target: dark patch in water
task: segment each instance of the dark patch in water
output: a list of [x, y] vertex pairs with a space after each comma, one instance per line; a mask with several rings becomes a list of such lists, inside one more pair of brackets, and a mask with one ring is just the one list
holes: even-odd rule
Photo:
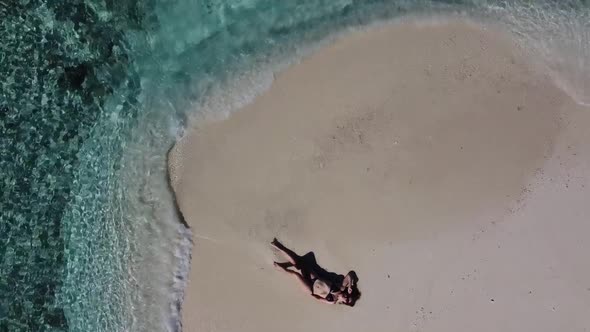
[[[135, 73], [134, 64], [129, 60], [123, 38], [123, 32], [130, 28], [141, 28], [141, 8], [136, 1], [122, 1], [126, 9], [110, 13], [111, 19], [99, 22], [97, 14], [85, 1], [46, 1], [33, 0], [0, 2], [0, 9], [0, 128], [0, 196], [0, 235], [0, 331], [67, 331], [68, 325], [64, 310], [55, 300], [62, 287], [65, 252], [64, 230], [61, 221], [70, 198], [71, 188], [79, 161], [78, 151], [101, 115], [105, 99], [123, 83], [134, 88], [129, 91], [129, 101], [134, 102], [139, 89], [137, 78], [129, 75]], [[122, 112], [126, 118], [134, 118], [135, 108], [128, 102]]]
[[60, 86], [69, 90], [80, 90], [89, 72], [89, 66], [84, 63], [78, 65], [70, 67], [65, 67], [63, 75], [59, 78]]

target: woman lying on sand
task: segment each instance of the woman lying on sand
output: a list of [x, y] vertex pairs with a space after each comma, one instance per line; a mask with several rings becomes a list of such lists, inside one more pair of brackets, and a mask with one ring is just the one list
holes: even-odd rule
[[[350, 306], [354, 306], [361, 294], [357, 287], [358, 279], [355, 272], [351, 271], [345, 276], [329, 272], [320, 267], [317, 263], [313, 251], [301, 256], [287, 248], [275, 238], [271, 243], [276, 248], [287, 256], [288, 262], [281, 263], [274, 262], [274, 265], [280, 268], [284, 271], [296, 277], [304, 287], [306, 292], [310, 292], [313, 297], [325, 303], [336, 304], [344, 304]], [[293, 266], [296, 270], [288, 269]]]

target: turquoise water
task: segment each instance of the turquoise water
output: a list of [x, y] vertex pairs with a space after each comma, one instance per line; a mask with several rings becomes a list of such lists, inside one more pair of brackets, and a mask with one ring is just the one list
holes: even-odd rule
[[520, 42], [534, 53], [557, 83], [578, 102], [590, 104], [588, 79], [590, 75], [590, 14], [588, 1], [470, 1], [300, 0], [296, 1], [262, 0], [174, 0], [103, 0], [71, 1], [0, 0], [0, 182], [2, 197], [0, 201], [0, 331], [180, 331], [178, 313], [190, 258], [191, 234], [176, 211], [166, 177], [166, 154], [195, 113], [228, 113], [269, 86], [273, 72], [304, 55], [331, 36], [375, 22], [404, 17], [460, 13], [474, 19], [500, 23], [515, 33]]

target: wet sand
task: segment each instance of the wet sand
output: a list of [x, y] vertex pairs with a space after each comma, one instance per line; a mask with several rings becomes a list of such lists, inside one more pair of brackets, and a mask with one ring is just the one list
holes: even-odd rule
[[[590, 266], [584, 262], [590, 246], [584, 235], [590, 233], [589, 210], [583, 197], [590, 197], [590, 134], [590, 110], [577, 106], [541, 72], [527, 62], [527, 55], [502, 32], [452, 20], [446, 23], [402, 23], [378, 27], [346, 35], [278, 75], [270, 90], [224, 121], [201, 122], [171, 151], [170, 164], [173, 185], [181, 209], [195, 236], [190, 278], [182, 311], [184, 331], [439, 331], [572, 331], [590, 328]], [[293, 279], [273, 268], [272, 261], [281, 257], [268, 245], [275, 236], [301, 254], [313, 250], [321, 266], [343, 274], [352, 269], [357, 270], [362, 297], [355, 308], [322, 304], [302, 292]]]

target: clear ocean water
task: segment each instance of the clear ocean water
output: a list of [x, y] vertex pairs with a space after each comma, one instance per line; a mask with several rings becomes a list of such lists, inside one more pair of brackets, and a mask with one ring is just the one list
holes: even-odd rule
[[576, 0], [503, 1], [469, 0], [232, 0], [0, 0], [0, 332], [43, 331], [181, 331], [179, 314], [192, 245], [191, 234], [176, 209], [166, 176], [166, 153], [196, 114], [208, 113], [225, 115], [253, 98], [271, 84], [274, 73], [339, 33], [374, 23], [408, 17], [456, 14], [503, 25], [515, 34], [567, 93], [580, 103], [590, 104], [590, 1]]

